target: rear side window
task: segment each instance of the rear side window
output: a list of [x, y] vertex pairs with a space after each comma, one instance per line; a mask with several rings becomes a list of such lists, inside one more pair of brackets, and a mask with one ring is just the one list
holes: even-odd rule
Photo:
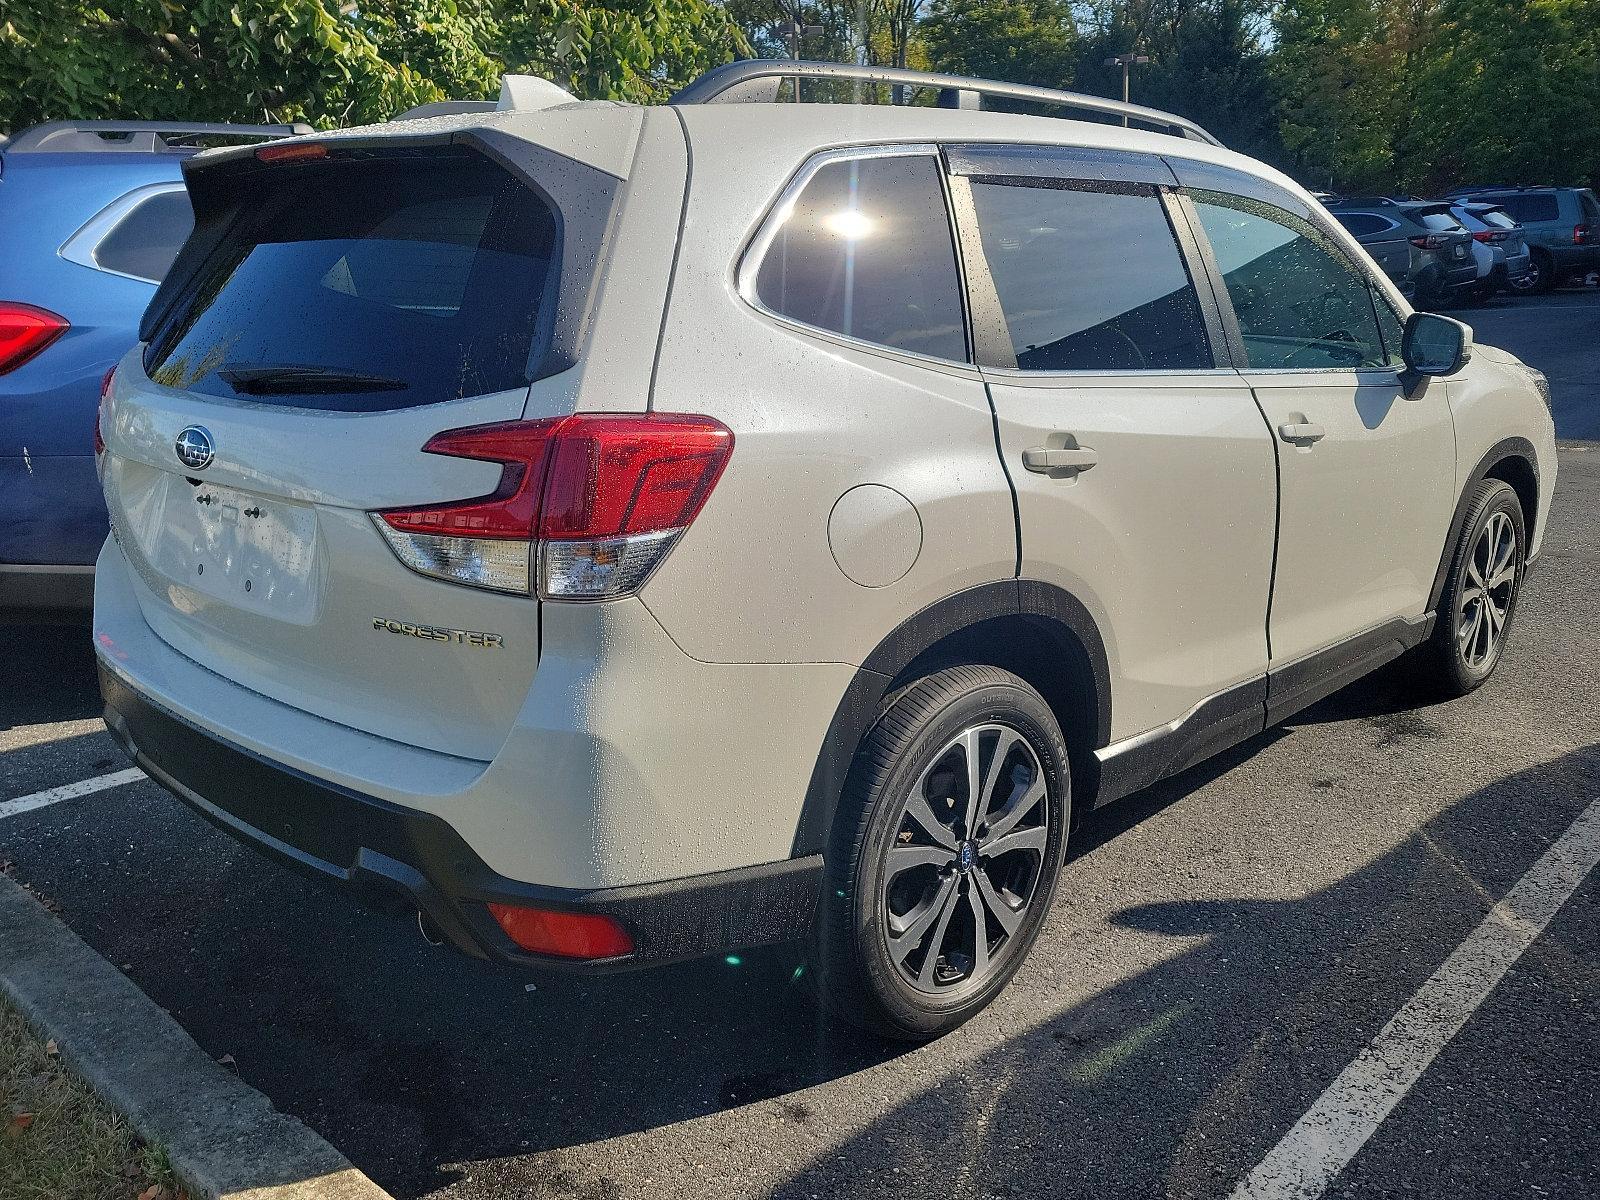
[[762, 253], [754, 280], [754, 298], [773, 313], [834, 333], [927, 356], [964, 361], [967, 357], [963, 311], [952, 236], [936, 160], [929, 154], [863, 157], [824, 163], [808, 181]]
[[1555, 195], [1548, 193], [1522, 195], [1516, 194], [1493, 198], [1495, 202], [1505, 209], [1519, 222], [1524, 224], [1536, 222], [1559, 220], [1559, 205]]
[[158, 282], [164, 277], [193, 226], [193, 213], [186, 191], [178, 190], [153, 195], [139, 203], [93, 249], [94, 260], [99, 267], [152, 282]]
[[1153, 189], [1131, 185], [1125, 190], [1091, 190], [973, 181], [972, 191], [983, 247], [1020, 369], [1093, 371], [1210, 369], [1214, 364], [1199, 304], [1163, 207]]
[[1358, 237], [1371, 236], [1394, 228], [1394, 223], [1384, 218], [1370, 214], [1351, 213], [1353, 214], [1334, 214], [1335, 218], [1351, 233]]
[[1578, 193], [1583, 211], [1584, 220], [1590, 223], [1600, 223], [1600, 202], [1591, 191], [1585, 189]]
[[1202, 226], [1211, 244], [1243, 337], [1249, 366], [1256, 369], [1350, 369], [1387, 363], [1369, 283], [1363, 271], [1306, 221], [1270, 206], [1244, 197], [1198, 192], [1192, 194]]
[[555, 294], [556, 215], [540, 196], [485, 158], [458, 156], [306, 164], [263, 171], [260, 189], [233, 216], [227, 232], [157, 331], [146, 366], [152, 378], [165, 385], [266, 403], [350, 411], [390, 410], [522, 387], [531, 379], [531, 358]]

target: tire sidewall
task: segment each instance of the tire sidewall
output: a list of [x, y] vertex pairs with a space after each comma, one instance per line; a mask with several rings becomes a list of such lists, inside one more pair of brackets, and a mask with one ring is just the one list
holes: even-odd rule
[[[1439, 615], [1445, 622], [1453, 669], [1463, 689], [1475, 688], [1491, 676], [1504, 655], [1520, 603], [1527, 551], [1526, 530], [1521, 505], [1514, 490], [1507, 484], [1497, 481], [1475, 505], [1470, 519], [1465, 526], [1444, 598], [1443, 612]], [[1466, 584], [1466, 568], [1489, 519], [1495, 512], [1504, 512], [1511, 520], [1517, 541], [1512, 595], [1500, 639], [1494, 653], [1482, 667], [1472, 668], [1466, 662], [1456, 634], [1462, 592]]]
[[[899, 746], [887, 770], [875, 772], [872, 805], [859, 846], [825, 899], [831, 907], [840, 900], [852, 957], [862, 986], [881, 1006], [893, 1034], [924, 1039], [955, 1027], [986, 1006], [1007, 984], [1026, 957], [1049, 912], [1059, 880], [1071, 817], [1070, 771], [1066, 748], [1053, 715], [1038, 693], [1014, 676], [959, 693], [920, 721], [908, 741]], [[934, 757], [964, 728], [991, 722], [1012, 726], [1028, 740], [1047, 778], [1049, 833], [1040, 872], [1022, 925], [1000, 951], [1002, 958], [980, 984], [972, 989], [954, 988], [948, 998], [922, 993], [905, 980], [892, 960], [884, 932], [881, 889], [889, 845], [899, 830], [903, 801]], [[928, 691], [938, 686], [943, 673], [929, 677], [900, 695], [880, 720], [880, 726], [906, 707], [924, 703]]]

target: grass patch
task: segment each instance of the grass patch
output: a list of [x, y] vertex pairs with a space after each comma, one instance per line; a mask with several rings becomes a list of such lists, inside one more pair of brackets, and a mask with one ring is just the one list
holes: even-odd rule
[[51, 1046], [40, 1040], [16, 1011], [0, 999], [0, 1197], [11, 1200], [177, 1200], [182, 1196], [164, 1151], [147, 1144], [87, 1086], [69, 1074]]

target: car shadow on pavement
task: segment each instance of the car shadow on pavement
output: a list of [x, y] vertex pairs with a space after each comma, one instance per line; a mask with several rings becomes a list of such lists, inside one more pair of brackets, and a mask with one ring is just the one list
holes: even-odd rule
[[90, 628], [86, 617], [76, 622], [0, 624], [0, 731], [25, 725], [98, 717], [102, 711]]
[[[1591, 746], [1491, 784], [1459, 801], [1387, 853], [1323, 890], [1271, 900], [1171, 900], [1125, 908], [1113, 918], [1118, 928], [1187, 949], [1099, 993], [1069, 1005], [972, 1058], [877, 1119], [843, 1146], [833, 1146], [774, 1193], [789, 1200], [820, 1196], [897, 1194], [904, 1179], [941, 1179], [951, 1194], [994, 1196], [1064, 1195], [1200, 1197], [1226, 1195], [1596, 795], [1600, 795], [1600, 747]], [[1452, 1153], [1418, 1163], [1421, 1186], [1376, 1180], [1370, 1195], [1391, 1184], [1409, 1194], [1450, 1194], [1427, 1183], [1450, 1177], [1482, 1187], [1493, 1148], [1474, 1160], [1472, 1145], [1493, 1138], [1519, 1162], [1543, 1138], [1536, 1118], [1499, 1115], [1487, 1126], [1471, 1100], [1466, 1110], [1444, 1118], [1469, 1124]], [[1569, 1195], [1590, 1194], [1570, 1172], [1600, 1184], [1600, 1165], [1582, 1151], [1558, 1170]], [[1597, 1044], [1545, 1045], [1546, 1067], [1600, 1048], [1600, 1036], [1578, 1024], [1572, 1032]], [[1547, 935], [1527, 956], [1564, 959]], [[1507, 812], [1533, 820], [1510, 827]], [[1517, 1186], [1541, 1181], [1536, 1167]], [[1547, 1043], [1548, 1028], [1529, 1041]]]

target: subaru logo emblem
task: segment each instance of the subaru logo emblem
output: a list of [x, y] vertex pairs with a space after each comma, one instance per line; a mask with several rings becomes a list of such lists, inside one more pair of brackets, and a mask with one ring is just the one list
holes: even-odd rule
[[962, 871], [970, 871], [976, 863], [976, 853], [974, 845], [970, 841], [961, 843], [958, 853], [958, 869]]
[[193, 425], [185, 428], [179, 433], [174, 446], [177, 457], [187, 467], [196, 471], [205, 469], [214, 459], [214, 447], [211, 435], [204, 427]]

